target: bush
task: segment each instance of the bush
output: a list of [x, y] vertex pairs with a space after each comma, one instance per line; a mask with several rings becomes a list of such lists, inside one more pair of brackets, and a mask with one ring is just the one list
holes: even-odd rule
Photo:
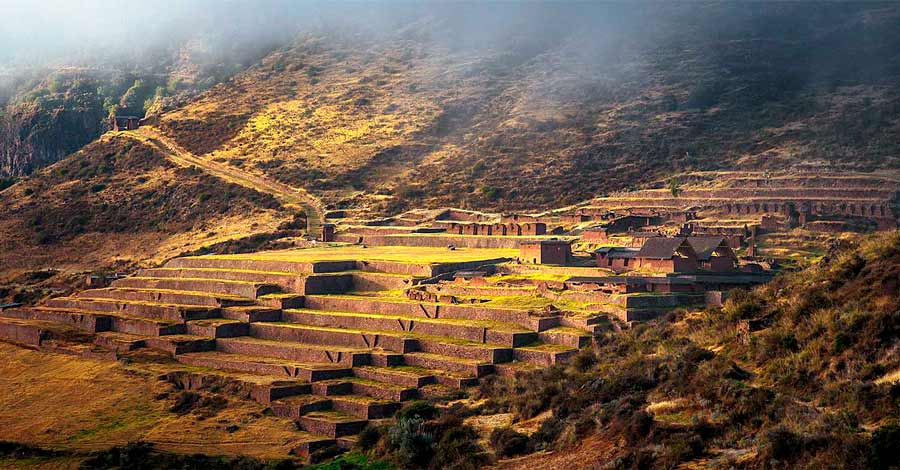
[[764, 444], [763, 442], [764, 455], [770, 459], [784, 460], [799, 455], [802, 448], [802, 440], [798, 435], [783, 426], [779, 426], [766, 432], [764, 436]]
[[896, 422], [892, 422], [879, 428], [872, 434], [871, 447], [871, 468], [874, 470], [886, 470], [890, 468], [897, 468], [897, 455], [898, 451], [897, 447], [900, 442], [900, 423]]
[[425, 401], [416, 401], [405, 407], [398, 413], [397, 418], [398, 420], [409, 419], [418, 419], [425, 421], [435, 418], [438, 414], [438, 410], [431, 404]]
[[525, 454], [531, 452], [532, 444], [529, 437], [508, 427], [494, 429], [490, 436], [490, 443], [492, 448], [497, 456], [502, 458]]
[[434, 455], [433, 445], [435, 437], [424, 431], [422, 427], [424, 420], [418, 417], [400, 417], [397, 422], [387, 433], [386, 446], [382, 453], [389, 457], [401, 468], [426, 468]]
[[365, 427], [359, 434], [356, 442], [356, 446], [363, 451], [368, 451], [374, 448], [378, 443], [382, 436], [382, 429], [379, 428], [370, 424]]
[[17, 180], [14, 178], [0, 178], [0, 191], [2, 191], [10, 187], [15, 184]]
[[468, 469], [477, 469], [487, 462], [487, 457], [482, 449], [478, 444], [478, 433], [470, 426], [463, 425], [451, 428], [444, 433], [437, 445], [430, 468], [443, 470], [455, 469], [459, 470]]
[[536, 447], [546, 448], [553, 444], [562, 432], [565, 426], [563, 421], [551, 416], [551, 417], [543, 421], [537, 432], [531, 437]]

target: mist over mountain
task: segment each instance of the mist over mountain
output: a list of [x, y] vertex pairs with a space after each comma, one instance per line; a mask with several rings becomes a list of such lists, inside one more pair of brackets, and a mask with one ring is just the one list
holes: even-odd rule
[[[406, 117], [431, 131], [413, 135], [429, 149], [391, 145], [391, 163], [416, 173], [440, 160], [438, 181], [429, 176], [383, 185], [380, 191], [395, 192], [419, 181], [441, 194], [455, 192], [465, 178], [467, 195], [455, 197], [455, 203], [493, 204], [489, 195], [510, 197], [506, 171], [551, 160], [555, 164], [536, 169], [540, 185], [552, 167], [620, 172], [622, 185], [577, 182], [561, 190], [568, 200], [626, 185], [633, 175], [687, 168], [712, 168], [738, 161], [781, 165], [824, 160], [830, 165], [897, 165], [891, 137], [898, 127], [891, 113], [897, 105], [898, 57], [898, 9], [891, 3], [657, 3], [295, 2], [274, 0], [260, 2], [168, 1], [117, 8], [98, 1], [72, 3], [59, 0], [40, 3], [5, 2], [0, 41], [11, 46], [0, 51], [0, 175], [25, 175], [79, 149], [106, 130], [112, 114], [157, 115], [189, 104], [197, 94], [244, 72], [244, 80], [279, 56], [282, 65], [305, 54], [332, 55], [318, 68], [351, 95], [363, 91], [347, 82], [360, 79], [361, 68], [349, 62], [360, 59], [404, 83], [384, 96], [385, 106], [408, 99], [434, 105], [434, 115], [408, 109]], [[293, 166], [316, 169], [319, 173], [296, 173], [293, 183], [331, 188], [376, 189], [357, 178], [323, 170], [283, 143], [278, 152], [294, 155], [277, 166], [289, 174]], [[296, 94], [287, 75], [309, 76], [309, 70], [274, 70], [252, 83], [283, 97]], [[455, 168], [485, 168], [495, 168], [496, 183], [472, 175], [455, 175]], [[345, 171], [352, 171], [386, 148], [365, 144], [367, 150]], [[327, 99], [321, 79], [305, 92], [319, 100]], [[273, 102], [246, 92], [246, 103]], [[813, 137], [827, 140], [813, 151], [806, 145]], [[462, 154], [435, 158], [437, 148]], [[400, 68], [382, 62], [399, 55]], [[481, 139], [467, 139], [476, 128]]]

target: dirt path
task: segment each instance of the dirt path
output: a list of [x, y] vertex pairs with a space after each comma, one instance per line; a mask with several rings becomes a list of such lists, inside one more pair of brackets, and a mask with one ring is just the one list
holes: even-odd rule
[[267, 177], [251, 173], [230, 165], [202, 158], [186, 150], [151, 126], [144, 126], [134, 131], [123, 132], [122, 134], [153, 146], [160, 150], [171, 160], [181, 166], [195, 166], [218, 178], [274, 196], [284, 205], [302, 208], [307, 215], [307, 233], [311, 236], [318, 236], [324, 221], [324, 213], [323, 204], [314, 196], [305, 190], [292, 187]]

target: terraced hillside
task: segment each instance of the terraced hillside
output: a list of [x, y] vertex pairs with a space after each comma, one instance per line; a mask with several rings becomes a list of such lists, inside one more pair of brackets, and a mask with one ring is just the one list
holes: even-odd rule
[[[874, 174], [868, 173], [786, 172], [747, 172], [728, 171], [724, 172], [700, 172], [677, 175], [677, 187], [622, 192], [595, 198], [582, 207], [595, 207], [608, 210], [625, 209], [642, 209], [679, 210], [688, 208], [723, 209], [730, 205], [753, 204], [807, 204], [810, 208], [817, 206], [842, 206], [848, 215], [853, 211], [858, 215], [892, 217], [892, 212], [900, 203], [900, 174], [893, 172]], [[875, 214], [876, 210], [870, 210], [870, 206], [883, 206], [889, 212]], [[770, 212], [761, 208], [756, 212]]]
[[85, 290], [71, 297], [56, 297], [37, 307], [5, 309], [0, 322], [4, 337], [22, 343], [48, 346], [57, 340], [50, 325], [88, 331], [95, 346], [75, 345], [74, 352], [101, 357], [144, 347], [164, 351], [189, 368], [174, 368], [167, 378], [187, 389], [230, 388], [269, 406], [277, 416], [293, 419], [303, 431], [296, 452], [305, 454], [336, 444], [347, 447], [369, 421], [389, 418], [409, 399], [447, 395], [475, 384], [486, 374], [504, 374], [562, 362], [590, 342], [593, 328], [584, 317], [576, 321], [557, 313], [507, 306], [415, 301], [396, 293], [440, 274], [505, 261], [511, 250], [474, 250], [418, 249], [418, 260], [401, 250], [351, 247], [285, 251], [243, 255], [216, 255], [173, 259], [160, 268], [140, 270], [136, 275], [115, 281], [107, 288]]

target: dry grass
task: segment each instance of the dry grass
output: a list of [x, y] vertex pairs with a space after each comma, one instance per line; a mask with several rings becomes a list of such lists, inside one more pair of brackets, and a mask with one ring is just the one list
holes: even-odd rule
[[215, 258], [265, 260], [270, 260], [302, 262], [353, 260], [391, 261], [412, 264], [447, 263], [465, 262], [515, 257], [519, 251], [514, 249], [496, 249], [458, 248], [452, 251], [445, 248], [431, 247], [409, 247], [399, 246], [363, 247], [356, 245], [330, 244], [324, 247], [281, 250], [248, 254], [226, 255], [210, 255]]
[[[169, 390], [169, 386], [156, 378], [160, 371], [153, 366], [125, 366], [119, 363], [81, 359], [70, 356], [34, 351], [0, 343], [0, 353], [4, 358], [0, 370], [0, 440], [21, 442], [43, 447], [72, 450], [97, 450], [138, 440], [153, 442], [161, 449], [178, 452], [253, 456], [261, 458], [284, 458], [292, 446], [305, 438], [288, 420], [260, 415], [263, 406], [255, 403], [234, 400], [213, 419], [200, 419], [193, 414], [179, 415], [168, 412], [167, 400], [156, 400], [155, 395]], [[223, 429], [230, 424], [238, 425], [238, 431], [229, 434]]]

